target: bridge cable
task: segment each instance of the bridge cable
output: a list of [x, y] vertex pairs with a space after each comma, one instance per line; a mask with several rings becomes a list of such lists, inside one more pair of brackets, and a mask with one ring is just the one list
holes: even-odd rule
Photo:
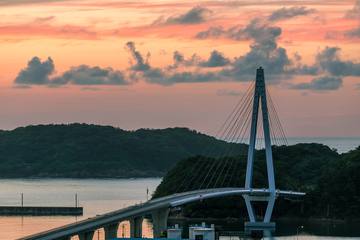
[[[228, 183], [226, 186], [230, 187], [234, 176], [238, 176], [238, 172], [237, 170], [240, 164], [241, 159], [241, 155], [240, 154], [238, 164], [235, 164], [235, 167], [230, 169], [233, 169], [232, 173], [230, 175], [230, 179]], [[246, 121], [246, 127], [244, 131], [244, 133], [239, 142], [243, 142], [243, 141], [247, 135], [245, 134], [249, 132], [249, 130], [251, 121]], [[237, 186], [236, 181], [235, 179], [235, 184], [233, 185], [234, 187]], [[237, 161], [235, 157], [233, 161], [236, 163]], [[222, 184], [225, 185], [225, 183]], [[246, 156], [245, 154], [244, 156]]]
[[193, 180], [193, 178], [197, 177], [197, 174], [194, 174], [190, 181], [187, 177], [190, 173], [190, 177], [194, 170], [203, 170], [203, 165], [201, 168], [199, 165], [203, 164], [202, 165], [206, 164], [206, 160], [202, 163], [202, 160], [207, 158], [209, 155], [211, 149], [212, 153], [215, 150], [211, 147], [216, 143], [216, 139], [223, 139], [224, 136], [228, 130], [228, 125], [232, 125], [229, 123], [232, 123], [238, 114], [239, 110], [241, 106], [244, 102], [244, 99], [252, 89], [254, 85], [255, 84], [251, 84], [248, 88], [246, 92], [240, 100], [236, 105], [232, 112], [229, 114], [226, 120], [217, 133], [213, 142], [212, 141], [212, 146], [210, 145], [208, 149], [207, 153], [202, 156], [200, 156], [196, 163], [195, 163], [191, 169], [191, 171], [187, 172], [183, 175], [183, 181], [178, 186], [176, 190], [177, 193], [179, 191], [178, 190], [182, 189], [185, 183], [191, 184]]
[[276, 113], [274, 110], [273, 104], [271, 101], [271, 97], [268, 91], [267, 90], [268, 102], [269, 120], [269, 121], [271, 128], [271, 135], [273, 139], [273, 144], [278, 145], [278, 146], [282, 144], [283, 141], [284, 143], [284, 138], [281, 132], [281, 130], [277, 122], [276, 117], [277, 114]]
[[282, 126], [281, 122], [277, 113], [276, 108], [274, 102], [273, 102], [270, 94], [269, 91], [268, 92], [270, 107], [272, 110], [273, 114], [275, 117], [275, 122], [280, 132], [280, 135], [282, 139], [283, 140], [285, 145], [288, 145], [288, 143], [285, 132]]
[[[238, 102], [232, 112], [230, 113], [225, 121], [221, 127], [217, 132], [214, 138], [215, 138], [211, 145], [208, 146], [206, 151], [198, 158], [196, 163], [192, 166], [191, 171], [187, 172], [184, 172], [184, 174], [182, 178], [184, 180], [178, 186], [176, 192], [183, 187], [185, 183], [189, 183], [187, 178], [188, 175], [192, 173], [194, 169], [201, 169], [203, 168], [198, 168], [198, 165], [201, 164], [202, 160], [206, 159], [208, 155], [209, 157], [213, 154], [214, 150], [212, 147], [216, 144], [216, 139], [223, 138], [224, 134], [224, 132], [226, 132], [227, 125], [229, 125], [229, 121], [232, 122], [236, 115], [239, 107], [243, 103], [242, 99], [246, 96], [244, 95]], [[247, 90], [247, 92], [251, 90], [251, 85]], [[195, 176], [198, 174], [194, 174]]]
[[[200, 186], [200, 190], [202, 188], [209, 177], [211, 172], [214, 173], [218, 172], [213, 170], [215, 166], [215, 169], [218, 169], [218, 164], [221, 164], [221, 158], [218, 158], [218, 161], [214, 161], [210, 168], [206, 174]], [[246, 111], [251, 101], [252, 91], [250, 91], [246, 96], [244, 100], [244, 103], [246, 104], [243, 104], [241, 110], [238, 112], [242, 114], [244, 111], [244, 110]], [[214, 175], [213, 173], [207, 185], [208, 187], [212, 180]], [[238, 121], [240, 117], [241, 116], [237, 116], [237, 120], [234, 122], [238, 122]], [[226, 139], [229, 139], [229, 133], [228, 131]]]
[[[251, 91], [250, 91], [244, 102], [244, 103], [241, 108], [238, 112], [239, 113], [236, 119], [223, 139], [224, 140], [230, 143], [234, 141], [234, 133], [236, 133], [238, 127], [233, 128], [235, 127], [233, 126], [240, 126], [239, 124], [239, 120], [240, 120], [246, 106], [249, 101], [250, 96], [248, 95], [251, 95]], [[211, 177], [209, 181], [209, 185], [212, 181], [214, 174], [215, 176], [219, 165], [221, 164], [223, 159], [225, 155], [223, 154], [219, 155], [215, 161], [214, 160], [210, 168], [206, 174], [202, 174], [205, 176], [202, 182], [199, 186], [199, 188], [203, 188], [202, 187], [208, 178], [209, 177]], [[228, 149], [234, 149], [234, 145], [229, 144], [225, 150], [224, 153]], [[216, 171], [212, 171], [215, 167]], [[213, 172], [211, 176], [210, 173]]]
[[[251, 108], [252, 108], [251, 104], [249, 104], [247, 110], [246, 114], [246, 118], [242, 125], [241, 126], [240, 133], [236, 136], [237, 140], [238, 141], [241, 137], [242, 139], [243, 132], [245, 129], [247, 124], [246, 124], [248, 120], [250, 115], [251, 115]], [[217, 184], [221, 178], [222, 175], [225, 168], [226, 168], [227, 166], [229, 171], [229, 167], [227, 163], [227, 161], [223, 166], [218, 177], [215, 182], [214, 187], [217, 187]], [[231, 159], [231, 155], [228, 151], [225, 155], [229, 160], [233, 161], [234, 157], [232, 158]], [[222, 182], [224, 182], [226, 178], [228, 172], [227, 170], [226, 174], [225, 174]]]
[[[219, 161], [215, 169], [214, 174], [212, 174], [210, 179], [208, 183], [207, 184], [206, 188], [208, 188], [213, 181], [217, 174], [220, 169], [220, 174], [219, 174], [217, 179], [216, 179], [214, 187], [216, 187], [218, 181], [222, 174], [223, 169], [225, 168], [228, 162], [228, 158], [225, 157], [229, 157], [229, 151], [225, 152], [224, 152], [220, 159], [225, 158], [225, 162], [223, 162], [223, 168], [221, 168], [221, 161]], [[252, 100], [251, 96], [249, 96], [245, 105], [245, 109], [242, 111], [245, 115], [245, 122], [246, 122], [251, 112], [251, 104]], [[236, 130], [232, 137], [231, 136], [230, 142], [234, 141], [237, 138], [235, 137], [239, 138], [238, 134], [237, 133], [239, 128], [241, 127], [241, 131], [242, 131], [245, 124], [241, 124], [240, 126], [240, 122], [239, 122]], [[203, 180], [204, 184], [206, 179]]]
[[272, 111], [271, 107], [269, 105], [269, 120], [270, 128], [270, 132], [272, 143], [272, 145], [279, 145], [276, 133], [275, 124], [272, 114], [273, 114]]

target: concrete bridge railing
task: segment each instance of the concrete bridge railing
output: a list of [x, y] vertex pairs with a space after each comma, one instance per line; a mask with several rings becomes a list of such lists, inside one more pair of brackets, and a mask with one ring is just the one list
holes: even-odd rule
[[[161, 233], [167, 230], [167, 225], [168, 215], [171, 208], [198, 201], [204, 199], [221, 197], [235, 195], [256, 197], [260, 198], [265, 197], [272, 193], [267, 189], [255, 189], [233, 188], [214, 188], [212, 189], [201, 190], [175, 194], [160, 198], [108, 213], [57, 228], [47, 231], [22, 238], [20, 240], [68, 240], [74, 236], [78, 236], [80, 240], [88, 240], [92, 238], [96, 230], [103, 228], [105, 233], [105, 239], [109, 239], [116, 238], [119, 226], [122, 221], [129, 221], [130, 225], [130, 237], [142, 237], [142, 226], [143, 218], [150, 215], [153, 221], [153, 233], [155, 238], [160, 237]], [[276, 190], [276, 197], [281, 196], [303, 196], [304, 193], [289, 191]]]

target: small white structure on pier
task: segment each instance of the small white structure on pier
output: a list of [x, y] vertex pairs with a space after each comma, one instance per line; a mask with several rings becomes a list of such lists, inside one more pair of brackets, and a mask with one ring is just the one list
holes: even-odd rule
[[176, 225], [172, 228], [168, 228], [167, 231], [167, 238], [170, 239], [182, 239], [182, 229], [181, 227], [180, 229], [178, 224], [174, 224]]
[[205, 222], [203, 222], [201, 226], [193, 226], [189, 227], [189, 240], [215, 240], [215, 229], [214, 224], [210, 224], [212, 225], [209, 227], [206, 226]]

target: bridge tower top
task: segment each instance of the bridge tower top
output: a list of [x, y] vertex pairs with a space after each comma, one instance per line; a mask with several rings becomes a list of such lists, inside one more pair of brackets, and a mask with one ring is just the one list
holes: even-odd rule
[[269, 121], [269, 117], [267, 103], [266, 89], [264, 73], [264, 69], [261, 67], [259, 67], [256, 72], [256, 78], [252, 110], [252, 116], [250, 134], [248, 153], [247, 164], [246, 176], [245, 183], [245, 188], [252, 188], [253, 173], [253, 169], [255, 153], [256, 139], [259, 114], [260, 107], [262, 115], [261, 119], [263, 122], [263, 127], [265, 144], [266, 158], [267, 171], [268, 179], [268, 187], [270, 191], [274, 193], [276, 188], [275, 183], [273, 161], [270, 133]]

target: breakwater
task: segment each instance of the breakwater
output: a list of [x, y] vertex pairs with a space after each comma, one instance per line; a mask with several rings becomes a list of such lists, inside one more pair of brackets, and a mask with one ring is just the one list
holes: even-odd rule
[[82, 216], [83, 214], [83, 208], [81, 207], [62, 207], [40, 206], [0, 206], [0, 216]]

